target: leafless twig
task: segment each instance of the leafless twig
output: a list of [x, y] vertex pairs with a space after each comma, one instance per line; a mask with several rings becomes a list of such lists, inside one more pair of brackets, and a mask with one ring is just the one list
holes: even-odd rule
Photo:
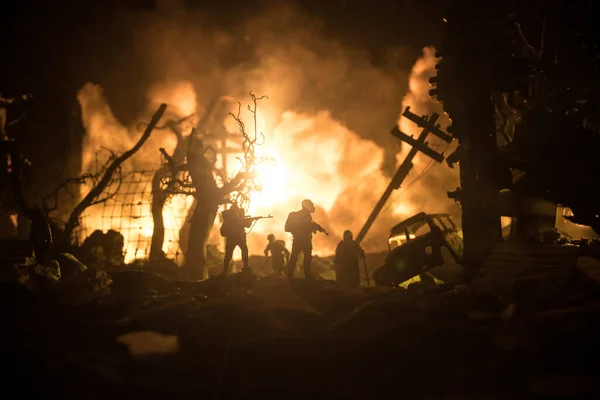
[[[262, 156], [257, 158], [255, 151], [255, 147], [264, 144], [264, 134], [258, 131], [257, 120], [257, 101], [264, 99], [268, 99], [267, 95], [258, 97], [251, 91], [249, 93], [253, 104], [247, 106], [247, 110], [253, 115], [254, 131], [253, 139], [246, 130], [246, 126], [241, 117], [241, 110], [242, 106], [239, 101], [237, 114], [229, 113], [238, 124], [238, 129], [243, 138], [242, 147], [242, 155], [236, 158], [241, 162], [241, 171], [252, 177], [255, 175], [255, 168], [259, 165], [265, 162], [273, 161], [272, 157]], [[247, 180], [247, 184], [244, 185], [236, 192], [234, 201], [244, 207], [248, 207], [250, 200], [250, 193], [257, 188], [256, 179], [252, 178]]]

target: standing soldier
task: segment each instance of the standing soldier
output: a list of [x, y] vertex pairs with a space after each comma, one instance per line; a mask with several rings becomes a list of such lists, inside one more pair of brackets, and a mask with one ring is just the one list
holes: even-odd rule
[[229, 270], [234, 250], [238, 245], [241, 249], [244, 271], [249, 272], [249, 264], [248, 249], [246, 241], [246, 233], [245, 228], [249, 228], [252, 224], [252, 220], [245, 218], [244, 212], [236, 203], [228, 210], [222, 212], [223, 219], [223, 223], [220, 230], [221, 235], [226, 238], [226, 245], [224, 261], [224, 275], [229, 276]]
[[360, 285], [359, 258], [366, 259], [365, 253], [361, 246], [353, 239], [353, 235], [350, 230], [346, 230], [343, 234], [343, 239], [337, 246], [335, 257], [335, 262], [337, 281], [340, 285], [351, 287], [355, 287]]
[[272, 263], [275, 274], [280, 276], [283, 275], [284, 269], [285, 264], [289, 261], [290, 254], [289, 250], [285, 246], [285, 242], [282, 240], [277, 240], [273, 234], [269, 234], [267, 238], [269, 242], [267, 246], [264, 251], [264, 255], [268, 257], [269, 252], [271, 253]]
[[318, 231], [323, 233], [328, 234], [323, 227], [313, 221], [311, 214], [315, 212], [315, 206], [311, 200], [306, 199], [302, 201], [302, 209], [289, 214], [285, 224], [285, 231], [291, 233], [293, 237], [292, 251], [287, 268], [287, 273], [288, 279], [292, 280], [299, 253], [302, 252], [304, 256], [304, 273], [306, 279], [314, 279], [311, 274], [312, 252], [312, 235]]

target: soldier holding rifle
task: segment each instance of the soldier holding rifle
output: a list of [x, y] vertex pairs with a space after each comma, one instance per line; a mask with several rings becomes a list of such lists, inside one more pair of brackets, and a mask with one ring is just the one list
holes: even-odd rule
[[243, 272], [251, 272], [249, 266], [249, 261], [248, 248], [246, 240], [246, 228], [250, 228], [253, 222], [259, 219], [268, 218], [272, 216], [264, 217], [248, 217], [244, 215], [244, 211], [235, 203], [230, 209], [223, 212], [223, 223], [220, 232], [222, 236], [226, 238], [226, 243], [224, 263], [224, 275], [229, 276], [229, 269], [235, 248], [239, 246], [242, 252]]
[[302, 209], [289, 214], [285, 224], [285, 231], [291, 233], [293, 237], [292, 251], [287, 268], [287, 277], [292, 281], [295, 268], [299, 254], [302, 252], [304, 256], [304, 273], [306, 279], [314, 279], [311, 272], [312, 254], [312, 235], [317, 232], [328, 234], [324, 228], [312, 220], [311, 214], [315, 212], [315, 206], [311, 200], [306, 199], [302, 201]]

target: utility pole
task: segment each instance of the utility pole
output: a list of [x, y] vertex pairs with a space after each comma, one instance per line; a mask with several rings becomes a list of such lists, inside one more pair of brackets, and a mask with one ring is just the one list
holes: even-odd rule
[[[227, 167], [228, 155], [233, 154], [238, 154], [242, 153], [241, 142], [243, 138], [241, 134], [229, 134], [224, 128], [220, 128], [217, 133], [210, 133], [204, 136], [209, 144], [210, 144], [216, 149], [216, 153], [221, 159], [221, 167], [219, 170], [225, 178], [228, 172]], [[232, 142], [234, 143], [239, 141], [240, 146], [231, 146]]]
[[426, 142], [427, 136], [431, 133], [448, 143], [453, 140], [452, 136], [441, 130], [439, 124], [436, 124], [440, 114], [434, 113], [431, 117], [423, 116], [418, 116], [410, 111], [410, 107], [406, 107], [402, 115], [423, 129], [417, 139], [400, 131], [397, 126], [392, 129], [391, 134], [408, 144], [412, 146], [412, 148], [398, 169], [356, 238], [356, 241], [360, 243], [366, 235], [385, 204], [394, 190], [398, 189], [408, 175], [413, 166], [412, 161], [416, 155], [420, 152], [426, 155], [439, 163], [444, 160], [444, 155], [437, 152], [429, 147], [428, 143]]

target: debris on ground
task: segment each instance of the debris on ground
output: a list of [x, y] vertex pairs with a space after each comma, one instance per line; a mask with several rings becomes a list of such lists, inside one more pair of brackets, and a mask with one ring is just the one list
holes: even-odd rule
[[117, 339], [118, 342], [127, 344], [130, 355], [137, 358], [153, 355], [165, 355], [176, 354], [179, 350], [179, 341], [177, 336], [163, 334], [146, 330], [147, 331], [131, 332], [121, 335]]
[[103, 269], [120, 266], [124, 264], [124, 238], [122, 234], [112, 229], [105, 233], [99, 230], [94, 231], [91, 235], [86, 238], [79, 250], [79, 256], [83, 263], [87, 265], [92, 265]]
[[40, 298], [47, 296], [58, 301], [63, 304], [79, 306], [110, 293], [110, 287], [113, 279], [107, 273], [96, 268], [89, 268], [72, 255], [68, 253], [60, 253], [43, 265], [37, 264], [34, 260], [30, 263], [17, 266], [12, 269], [12, 281], [19, 284], [28, 291]]
[[[244, 272], [192, 282], [151, 272], [156, 266], [139, 270], [115, 269], [110, 272], [110, 294], [82, 303], [83, 307], [66, 307], [64, 302], [22, 303], [0, 310], [3, 322], [11, 327], [11, 348], [5, 362], [36, 366], [37, 375], [57, 396], [106, 397], [117, 392], [148, 398], [181, 397], [196, 395], [225, 398], [246, 397], [266, 397], [274, 391], [280, 396], [308, 396], [316, 394], [332, 397], [378, 396], [402, 386], [404, 395], [416, 398], [460, 397], [465, 398], [510, 398], [560, 392], [565, 396], [590, 392], [590, 377], [600, 377], [600, 354], [593, 347], [600, 324], [600, 295], [587, 295], [559, 308], [539, 301], [539, 280], [517, 280], [508, 299], [474, 285], [438, 283], [433, 278], [404, 288], [373, 287], [344, 288], [326, 280], [287, 279]], [[85, 279], [100, 270], [85, 266], [70, 255], [57, 260], [61, 268], [61, 281], [68, 278], [93, 291]], [[557, 385], [545, 391], [540, 385], [556, 376], [578, 384], [572, 389]], [[398, 371], [396, 380], [382, 380], [390, 371]], [[44, 341], [38, 341], [39, 332], [44, 332]], [[18, 367], [11, 374], [19, 375]], [[586, 363], [586, 369], [577, 366]]]

